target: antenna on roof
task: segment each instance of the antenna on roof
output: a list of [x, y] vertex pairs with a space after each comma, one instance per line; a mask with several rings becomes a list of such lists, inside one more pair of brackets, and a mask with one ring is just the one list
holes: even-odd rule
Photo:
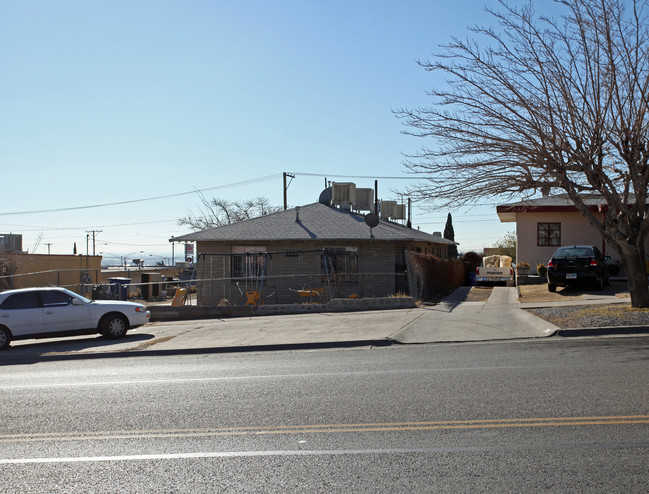
[[370, 212], [365, 216], [365, 220], [366, 224], [370, 227], [370, 238], [374, 238], [372, 233], [372, 229], [377, 226], [378, 226], [379, 222], [379, 216], [375, 213]]

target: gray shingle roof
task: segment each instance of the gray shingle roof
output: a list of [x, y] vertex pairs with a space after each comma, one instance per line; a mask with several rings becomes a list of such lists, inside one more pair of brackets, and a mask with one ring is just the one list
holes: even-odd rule
[[[330, 241], [334, 240], [359, 241], [370, 240], [370, 229], [365, 222], [363, 215], [318, 203], [314, 203], [299, 208], [295, 208], [211, 229], [188, 234], [170, 239], [170, 241], [299, 241], [319, 240]], [[382, 219], [378, 226], [372, 229], [373, 241], [420, 241], [441, 244], [455, 244], [452, 241]], [[300, 222], [295, 221], [298, 213]]]

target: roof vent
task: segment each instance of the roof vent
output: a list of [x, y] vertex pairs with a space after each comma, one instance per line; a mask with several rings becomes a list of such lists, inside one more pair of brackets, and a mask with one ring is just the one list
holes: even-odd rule
[[295, 218], [296, 223], [300, 223], [301, 220], [300, 219], [299, 214], [300, 208], [298, 205], [295, 209], [296, 213], [296, 220]]

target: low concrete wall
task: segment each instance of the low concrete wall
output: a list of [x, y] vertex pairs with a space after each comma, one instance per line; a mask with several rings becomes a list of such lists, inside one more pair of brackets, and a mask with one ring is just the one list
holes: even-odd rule
[[152, 306], [148, 307], [151, 313], [151, 321], [165, 321], [219, 318], [244, 317], [271, 315], [296, 314], [327, 312], [348, 312], [374, 310], [401, 309], [415, 307], [415, 300], [411, 297], [382, 297], [380, 298], [352, 299], [334, 299], [326, 304], [301, 304], [246, 306], [230, 306], [208, 307], [186, 306], [181, 307], [161, 306]]
[[519, 285], [546, 284], [547, 280], [545, 276], [542, 277], [538, 275], [518, 275], [516, 278], [516, 284]]

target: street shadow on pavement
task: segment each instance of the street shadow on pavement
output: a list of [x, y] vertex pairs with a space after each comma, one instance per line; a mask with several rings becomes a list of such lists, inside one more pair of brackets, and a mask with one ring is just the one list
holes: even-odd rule
[[460, 286], [451, 292], [446, 294], [442, 294], [434, 299], [433, 299], [422, 305], [423, 308], [427, 308], [434, 311], [436, 310], [446, 312], [450, 312], [463, 302], [466, 302], [472, 287], [470, 286]]
[[[637, 344], [629, 345], [626, 339], [608, 335], [609, 337], [604, 338], [597, 340], [590, 340], [587, 347], [585, 347], [583, 341], [568, 340], [564, 340], [565, 342], [557, 352], [574, 357], [575, 352], [585, 352], [592, 353], [595, 348], [608, 356], [613, 358], [622, 363], [630, 363], [649, 360], [649, 341], [640, 339], [636, 340]], [[606, 334], [600, 336], [608, 336]]]
[[154, 334], [140, 333], [128, 334], [122, 339], [112, 339], [96, 334], [65, 338], [30, 340], [20, 340], [13, 342], [9, 348], [0, 352], [0, 366], [7, 365], [14, 365], [18, 363], [34, 363], [44, 360], [51, 360], [53, 356], [69, 357], [73, 355], [79, 357], [95, 355], [91, 353], [84, 353], [84, 351], [96, 349], [102, 354], [113, 351], [118, 351], [117, 348], [123, 347], [125, 343], [129, 345], [148, 341], [154, 338]]
[[[82, 360], [137, 357], [150, 357], [239, 353], [308, 350], [341, 349], [350, 349], [362, 347], [388, 347], [394, 343], [388, 339], [373, 339], [369, 340], [358, 340], [327, 342], [251, 345], [220, 347], [183, 348], [159, 350], [138, 347], [147, 347], [146, 343], [135, 348], [123, 349], [117, 348], [94, 352], [75, 351], [69, 347], [52, 348], [50, 344], [47, 350], [39, 354], [35, 352], [23, 353], [12, 353], [11, 348], [0, 353], [0, 368], [4, 365], [30, 365], [48, 361]], [[138, 338], [131, 339], [130, 343], [141, 341], [150, 341], [153, 335], [140, 334]], [[124, 340], [107, 340], [107, 345], [115, 341], [124, 342]]]

